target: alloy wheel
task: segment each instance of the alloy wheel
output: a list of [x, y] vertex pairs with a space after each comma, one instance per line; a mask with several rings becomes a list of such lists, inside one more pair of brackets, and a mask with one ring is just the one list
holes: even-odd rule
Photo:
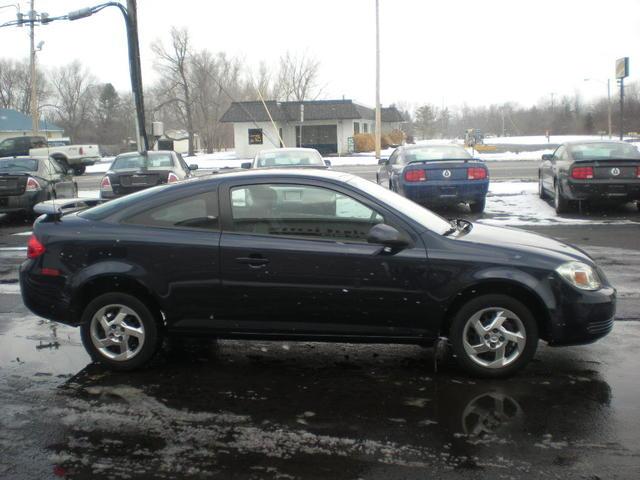
[[91, 341], [97, 350], [108, 359], [119, 361], [129, 360], [137, 355], [143, 347], [145, 339], [145, 331], [144, 326], [138, 314], [126, 305], [112, 304], [100, 308], [92, 317], [90, 328]]
[[478, 311], [467, 320], [463, 332], [463, 344], [465, 351], [471, 360], [482, 367], [493, 369], [503, 368], [511, 364], [521, 356], [526, 344], [526, 332], [523, 322], [514, 312], [500, 307], [489, 307]]

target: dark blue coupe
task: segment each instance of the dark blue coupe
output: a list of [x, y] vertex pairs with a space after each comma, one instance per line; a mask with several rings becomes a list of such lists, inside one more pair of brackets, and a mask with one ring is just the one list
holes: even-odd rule
[[489, 182], [489, 172], [483, 161], [473, 158], [463, 147], [453, 144], [445, 145], [420, 145], [402, 146], [396, 149], [387, 160], [383, 160], [376, 175], [378, 183], [387, 186], [392, 190], [424, 206], [451, 206], [466, 202], [473, 213], [480, 213], [484, 211]]

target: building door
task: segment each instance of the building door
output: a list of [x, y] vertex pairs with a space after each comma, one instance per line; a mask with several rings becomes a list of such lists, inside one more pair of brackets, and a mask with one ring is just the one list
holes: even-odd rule
[[334, 154], [338, 152], [337, 139], [337, 125], [305, 125], [301, 126], [296, 126], [296, 147], [313, 148], [317, 150], [322, 154]]

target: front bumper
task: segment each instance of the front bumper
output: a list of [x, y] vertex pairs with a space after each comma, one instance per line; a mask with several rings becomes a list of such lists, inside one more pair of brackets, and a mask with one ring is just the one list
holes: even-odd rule
[[640, 179], [633, 179], [613, 181], [608, 179], [590, 180], [583, 181], [567, 180], [565, 184], [564, 193], [566, 197], [572, 200], [612, 200], [629, 201], [640, 200]]
[[551, 311], [551, 320], [550, 329], [547, 333], [547, 341], [552, 346], [589, 344], [607, 335], [613, 329], [616, 306], [616, 290], [609, 285], [595, 291], [582, 291], [567, 284], [564, 280], [557, 278], [554, 283], [553, 288], [556, 301], [556, 308]]
[[38, 203], [46, 200], [46, 192], [42, 191], [34, 191], [26, 192], [20, 195], [6, 196], [0, 196], [0, 213], [12, 213], [21, 212], [28, 213], [33, 211], [33, 207]]
[[428, 180], [423, 182], [403, 182], [401, 188], [405, 196], [414, 202], [425, 205], [436, 204], [453, 204], [457, 203], [481, 201], [486, 195], [488, 191], [489, 180], [474, 180], [461, 182], [452, 181]]

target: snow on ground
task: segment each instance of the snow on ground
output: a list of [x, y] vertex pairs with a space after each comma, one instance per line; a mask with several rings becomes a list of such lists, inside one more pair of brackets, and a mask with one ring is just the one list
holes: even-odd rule
[[553, 144], [558, 144], [572, 141], [595, 140], [607, 140], [609, 138], [598, 135], [551, 135], [548, 140], [545, 135], [537, 135], [535, 136], [518, 136], [496, 137], [491, 137], [483, 139], [485, 144], [507, 144], [538, 145], [550, 143]]
[[558, 216], [552, 206], [547, 202], [538, 197], [538, 182], [505, 181], [507, 182], [491, 182], [487, 199], [484, 217], [476, 220], [480, 223], [499, 226], [550, 225], [564, 225], [573, 224], [577, 225], [590, 224], [620, 224], [633, 223], [628, 220], [619, 220], [603, 218], [578, 218], [571, 216]]
[[516, 160], [529, 161], [540, 161], [543, 154], [549, 154], [553, 153], [555, 149], [548, 149], [532, 151], [514, 152], [489, 153], [483, 152], [472, 152], [472, 150], [468, 148], [469, 153], [475, 158], [478, 158], [484, 161], [512, 161]]

